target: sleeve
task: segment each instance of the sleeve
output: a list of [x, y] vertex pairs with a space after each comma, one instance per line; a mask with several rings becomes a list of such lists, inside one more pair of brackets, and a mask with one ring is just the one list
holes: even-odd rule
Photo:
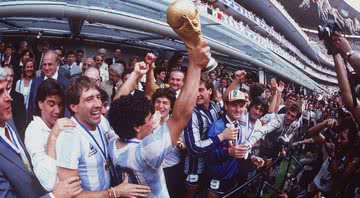
[[158, 169], [160, 168], [168, 153], [170, 153], [172, 149], [172, 146], [171, 139], [168, 127], [166, 123], [156, 130], [151, 134], [146, 137], [139, 145], [138, 148], [137, 155], [142, 155], [144, 160], [148, 165], [154, 169]]
[[45, 149], [48, 140], [43, 140], [43, 138], [38, 134], [38, 130], [34, 129], [32, 124], [30, 124], [25, 133], [25, 145], [29, 153], [33, 167], [34, 172], [39, 181], [44, 188], [48, 191], [52, 191], [55, 185], [57, 177], [57, 173], [56, 160], [48, 156]]
[[[207, 159], [211, 162], [225, 161], [229, 156], [229, 153], [227, 148], [223, 148], [219, 142], [213, 149], [211, 149], [207, 154]], [[216, 126], [216, 123], [218, 122], [214, 122], [210, 127], [209, 129], [208, 136], [211, 137], [215, 137], [222, 130]]]
[[190, 120], [184, 130], [184, 135], [185, 143], [186, 147], [191, 155], [196, 156], [202, 156], [204, 155], [211, 150], [217, 145], [220, 144], [220, 140], [217, 135], [213, 137], [209, 137], [205, 140], [201, 140], [201, 133], [205, 133], [200, 131], [200, 128], [198, 118], [196, 112], [193, 112]]
[[280, 122], [278, 116], [274, 116], [271, 120], [270, 122], [269, 122], [265, 125], [259, 128], [255, 129], [251, 136], [249, 138], [247, 142], [244, 143], [251, 146], [253, 145], [259, 140], [269, 133], [270, 133], [274, 131], [279, 128], [281, 123]]
[[59, 167], [71, 169], [78, 169], [78, 163], [81, 156], [81, 147], [80, 134], [81, 133], [76, 130], [72, 129], [68, 129], [68, 130], [63, 131], [59, 136], [57, 140], [56, 146], [57, 166]]
[[16, 198], [17, 197], [14, 190], [4, 174], [3, 170], [0, 169], [0, 197], [12, 198]]

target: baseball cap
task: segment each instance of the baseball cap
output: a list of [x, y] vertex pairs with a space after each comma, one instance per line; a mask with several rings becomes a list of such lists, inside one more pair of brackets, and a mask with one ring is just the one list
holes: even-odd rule
[[227, 101], [230, 102], [232, 102], [238, 100], [242, 100], [247, 101], [246, 94], [243, 92], [239, 90], [234, 90], [230, 91], [227, 97]]

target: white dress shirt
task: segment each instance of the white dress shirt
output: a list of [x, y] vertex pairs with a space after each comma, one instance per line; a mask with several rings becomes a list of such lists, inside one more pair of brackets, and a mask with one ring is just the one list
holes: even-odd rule
[[25, 132], [25, 145], [29, 153], [33, 167], [34, 172], [41, 184], [47, 191], [52, 191], [54, 187], [57, 180], [57, 171], [56, 160], [48, 156], [46, 152], [46, 148], [49, 135], [51, 130], [40, 117], [34, 116], [33, 120], [28, 126]]
[[[59, 68], [58, 66], [57, 69], [55, 73], [51, 78], [55, 80], [57, 80], [58, 76], [58, 72]], [[47, 80], [49, 78], [46, 76], [44, 76], [44, 80]]]

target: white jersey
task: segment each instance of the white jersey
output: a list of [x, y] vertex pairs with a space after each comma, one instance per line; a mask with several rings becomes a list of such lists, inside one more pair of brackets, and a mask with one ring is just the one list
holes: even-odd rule
[[113, 159], [113, 163], [119, 174], [127, 173], [130, 183], [146, 185], [151, 188], [151, 193], [148, 197], [169, 197], [163, 170], [162, 165], [165, 158], [172, 150], [172, 145], [168, 127], [166, 123], [142, 140], [133, 139], [129, 141], [127, 145], [117, 150], [116, 143], [116, 137], [110, 141], [110, 148], [109, 146], [110, 155]]
[[96, 143], [91, 137], [85, 129], [78, 123], [74, 117], [70, 118], [77, 124], [75, 128], [66, 130], [61, 132], [57, 140], [56, 148], [57, 158], [57, 166], [59, 167], [71, 169], [77, 169], [81, 182], [82, 189], [86, 191], [98, 191], [108, 189], [110, 186], [110, 174], [108, 169], [107, 171], [105, 167], [107, 160], [102, 153], [105, 152], [109, 159], [109, 153], [107, 149], [110, 138], [116, 137], [116, 135], [110, 126], [106, 118], [102, 117], [100, 123], [95, 131], [89, 131], [93, 136], [96, 141]]

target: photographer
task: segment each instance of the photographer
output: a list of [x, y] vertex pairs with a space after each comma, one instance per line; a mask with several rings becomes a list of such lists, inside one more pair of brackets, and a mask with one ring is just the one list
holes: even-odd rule
[[359, 153], [357, 149], [358, 140], [357, 133], [358, 129], [352, 117], [349, 114], [338, 122], [333, 119], [329, 119], [309, 129], [308, 133], [319, 143], [323, 144], [325, 146], [328, 156], [326, 160], [323, 163], [319, 172], [313, 182], [316, 188], [327, 197], [354, 197], [348, 195], [354, 195], [355, 191], [355, 188], [350, 186], [359, 186], [357, 179], [359, 168]]
[[[358, 86], [354, 83], [354, 77], [360, 76], [360, 54], [353, 51], [349, 43], [344, 36], [339, 33], [340, 29], [336, 29], [336, 24], [334, 28], [329, 25], [330, 28], [325, 37], [323, 36], [321, 31], [319, 31], [319, 37], [324, 40], [326, 46], [329, 54], [333, 55], [337, 77], [339, 85], [341, 92], [340, 92], [346, 108], [352, 113], [355, 119], [358, 124], [360, 123], [360, 108], [357, 104], [360, 102], [356, 96], [355, 91], [355, 87]], [[347, 70], [346, 61], [354, 68], [356, 74], [352, 76], [348, 76], [351, 74]]]

